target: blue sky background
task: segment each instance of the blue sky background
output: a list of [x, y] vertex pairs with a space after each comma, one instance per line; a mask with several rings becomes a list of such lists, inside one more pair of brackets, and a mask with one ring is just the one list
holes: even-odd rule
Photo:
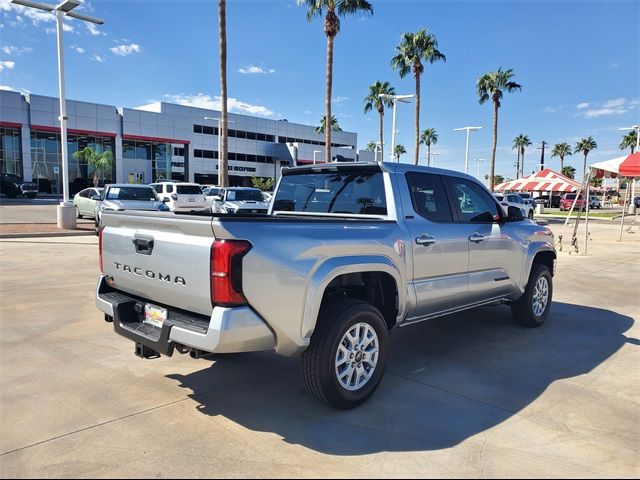
[[[492, 107], [478, 103], [474, 84], [480, 75], [501, 66], [514, 69], [523, 92], [507, 94], [501, 107], [496, 172], [513, 177], [516, 153], [511, 149], [512, 138], [523, 132], [535, 143], [526, 153], [525, 171], [531, 171], [540, 160], [539, 141], [575, 143], [580, 137], [593, 136], [600, 147], [589, 156], [595, 161], [619, 156], [620, 128], [640, 122], [639, 33], [640, 1], [435, 1], [373, 0], [374, 17], [342, 19], [342, 29], [335, 42], [333, 108], [343, 129], [358, 132], [359, 149], [377, 137], [377, 113], [363, 114], [363, 101], [368, 85], [377, 80], [389, 80], [399, 93], [414, 93], [414, 77], [400, 79], [389, 63], [403, 32], [426, 28], [436, 35], [447, 62], [426, 66], [422, 82], [421, 129], [435, 127], [441, 137], [435, 148], [435, 165], [462, 170], [464, 162], [465, 133], [451, 130], [466, 125], [484, 125], [484, 130], [472, 134], [470, 159], [489, 158], [492, 140]], [[92, 0], [80, 8], [107, 21], [92, 32], [85, 24], [70, 19], [65, 37], [68, 98], [133, 107], [158, 100], [216, 107], [219, 92], [217, 1], [108, 1]], [[228, 1], [228, 81], [232, 110], [313, 125], [323, 116], [326, 43], [320, 19], [307, 23], [304, 9], [291, 0]], [[53, 15], [26, 11], [0, 0], [0, 87], [57, 96], [57, 71]], [[399, 140], [408, 150], [402, 161], [413, 159], [413, 104], [400, 106], [398, 117]], [[391, 114], [385, 115], [385, 142], [390, 142]], [[567, 161], [582, 171], [582, 160], [575, 155]], [[546, 163], [557, 169], [559, 161], [546, 154]], [[426, 147], [421, 148], [421, 162], [426, 164]], [[470, 162], [470, 173], [476, 174], [476, 162]], [[487, 161], [480, 168], [484, 174], [488, 169]]]

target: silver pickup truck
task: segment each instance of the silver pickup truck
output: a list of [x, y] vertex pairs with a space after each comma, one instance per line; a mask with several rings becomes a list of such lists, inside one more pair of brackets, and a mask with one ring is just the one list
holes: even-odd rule
[[144, 358], [188, 352], [195, 358], [207, 352], [219, 353], [269, 351], [288, 356], [301, 355], [304, 380], [309, 391], [319, 400], [341, 409], [353, 408], [369, 398], [380, 383], [387, 361], [389, 334], [393, 329], [483, 305], [509, 303], [516, 323], [533, 328], [543, 324], [550, 310], [556, 255], [551, 230], [522, 217], [521, 210], [511, 206], [506, 214], [491, 193], [474, 178], [457, 172], [398, 164], [359, 164], [333, 163], [284, 169], [267, 216], [249, 216], [218, 214], [181, 215], [159, 212], [105, 212], [100, 237], [100, 264], [102, 273], [97, 286], [97, 306], [119, 334], [135, 342], [135, 353]]

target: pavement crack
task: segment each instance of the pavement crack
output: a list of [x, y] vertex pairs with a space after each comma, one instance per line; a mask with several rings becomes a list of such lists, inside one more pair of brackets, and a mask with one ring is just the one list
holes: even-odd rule
[[2, 457], [57, 440], [100, 427], [147, 413], [190, 400], [198, 399], [198, 397], [221, 391], [254, 379], [246, 379], [219, 388], [215, 388], [195, 395], [190, 395], [184, 398], [138, 411], [119, 417], [78, 429], [18, 448], [6, 452], [0, 453], [0, 457]]

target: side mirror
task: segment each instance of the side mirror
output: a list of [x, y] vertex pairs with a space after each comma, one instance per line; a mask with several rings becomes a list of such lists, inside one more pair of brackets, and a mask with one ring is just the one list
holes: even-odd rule
[[162, 203], [166, 203], [165, 204], [170, 202], [170, 198], [166, 197], [164, 197], [161, 199]]
[[521, 221], [524, 219], [523, 213], [521, 208], [513, 206], [508, 206], [507, 219], [507, 220], [512, 222]]

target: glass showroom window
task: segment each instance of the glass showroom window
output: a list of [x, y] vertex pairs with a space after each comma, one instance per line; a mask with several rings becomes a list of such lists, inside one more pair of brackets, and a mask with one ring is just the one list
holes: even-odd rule
[[[61, 165], [60, 140], [59, 134], [51, 132], [45, 132], [31, 131], [32, 180], [39, 184], [39, 191], [47, 193], [56, 193], [58, 189], [58, 176], [62, 178]], [[70, 134], [67, 138], [69, 178], [70, 183], [79, 183], [83, 185], [90, 185], [93, 169], [85, 163], [73, 157], [74, 153], [89, 147], [100, 153], [111, 150], [115, 163], [115, 150], [114, 139], [109, 137], [98, 137]], [[112, 168], [102, 173], [102, 180], [106, 183], [112, 180], [113, 176], [114, 164]], [[56, 166], [59, 173], [57, 176], [55, 172]]]
[[0, 173], [15, 174], [22, 178], [22, 164], [20, 151], [20, 133], [19, 129], [13, 128], [0, 128]]
[[152, 144], [152, 177], [154, 182], [162, 180], [171, 180], [171, 146], [168, 144]]

